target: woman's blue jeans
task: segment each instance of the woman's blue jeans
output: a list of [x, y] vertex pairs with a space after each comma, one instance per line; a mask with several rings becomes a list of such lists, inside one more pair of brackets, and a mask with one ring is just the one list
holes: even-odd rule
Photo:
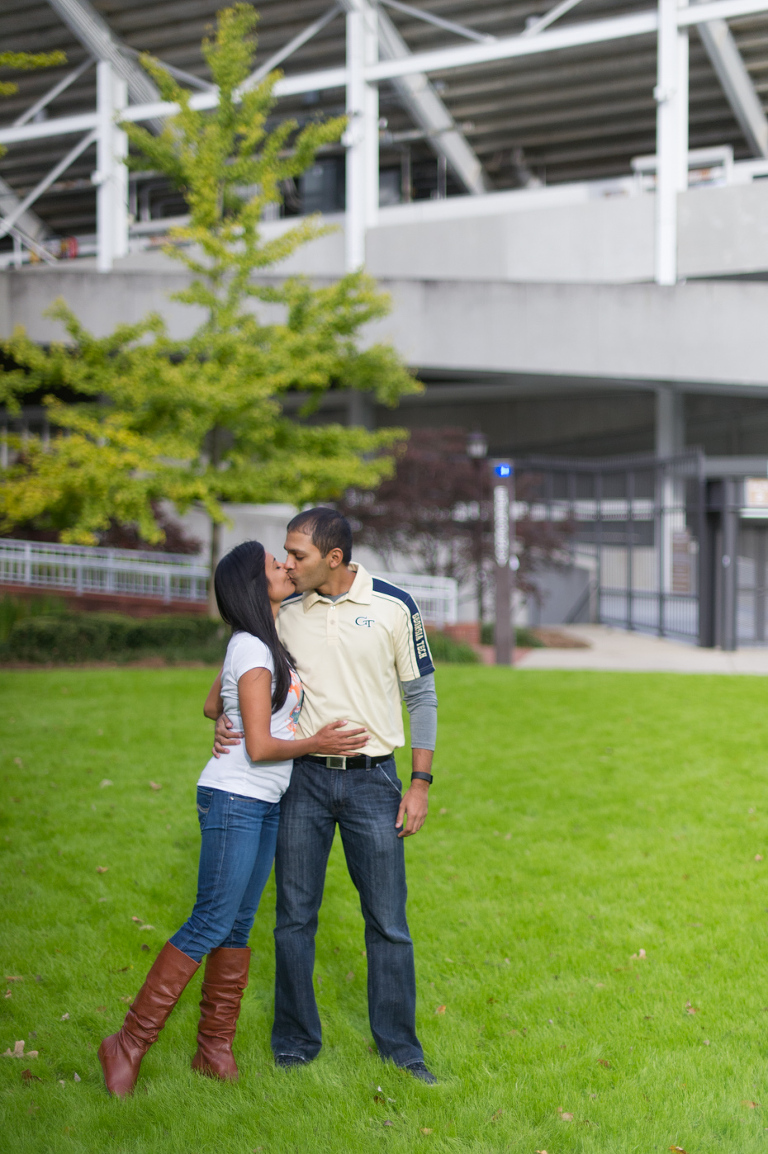
[[260, 899], [270, 873], [275, 853], [281, 802], [271, 803], [215, 789], [197, 787], [197, 805], [202, 838], [196, 903], [189, 918], [170, 940], [172, 945], [197, 962], [217, 947], [246, 948]]

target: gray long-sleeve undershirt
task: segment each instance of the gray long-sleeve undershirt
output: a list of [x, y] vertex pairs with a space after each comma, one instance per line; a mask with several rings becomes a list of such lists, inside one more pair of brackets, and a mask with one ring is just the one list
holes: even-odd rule
[[437, 698], [434, 674], [433, 673], [400, 684], [409, 715], [411, 736], [411, 747], [434, 750], [436, 746], [437, 724]]

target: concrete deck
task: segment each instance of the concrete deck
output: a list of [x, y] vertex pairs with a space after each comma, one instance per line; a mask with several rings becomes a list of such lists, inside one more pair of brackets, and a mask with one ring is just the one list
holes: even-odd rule
[[539, 669], [726, 674], [768, 675], [768, 648], [748, 648], [730, 652], [704, 648], [598, 625], [563, 627], [558, 629], [588, 642], [590, 648], [562, 649], [547, 648], [524, 651], [517, 664], [520, 669]]

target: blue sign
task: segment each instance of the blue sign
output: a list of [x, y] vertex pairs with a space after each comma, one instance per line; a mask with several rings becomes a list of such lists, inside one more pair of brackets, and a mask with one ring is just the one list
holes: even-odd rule
[[493, 471], [500, 477], [509, 477], [512, 472], [512, 468], [509, 464], [503, 463], [495, 466]]

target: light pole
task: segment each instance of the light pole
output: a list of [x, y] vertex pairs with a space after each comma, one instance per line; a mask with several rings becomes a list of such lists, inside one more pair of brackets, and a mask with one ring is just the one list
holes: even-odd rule
[[514, 566], [517, 558], [514, 552], [515, 529], [514, 518], [514, 466], [509, 462], [500, 461], [493, 464], [493, 529], [495, 572], [495, 651], [496, 665], [514, 665], [514, 629], [513, 614], [515, 579]]

